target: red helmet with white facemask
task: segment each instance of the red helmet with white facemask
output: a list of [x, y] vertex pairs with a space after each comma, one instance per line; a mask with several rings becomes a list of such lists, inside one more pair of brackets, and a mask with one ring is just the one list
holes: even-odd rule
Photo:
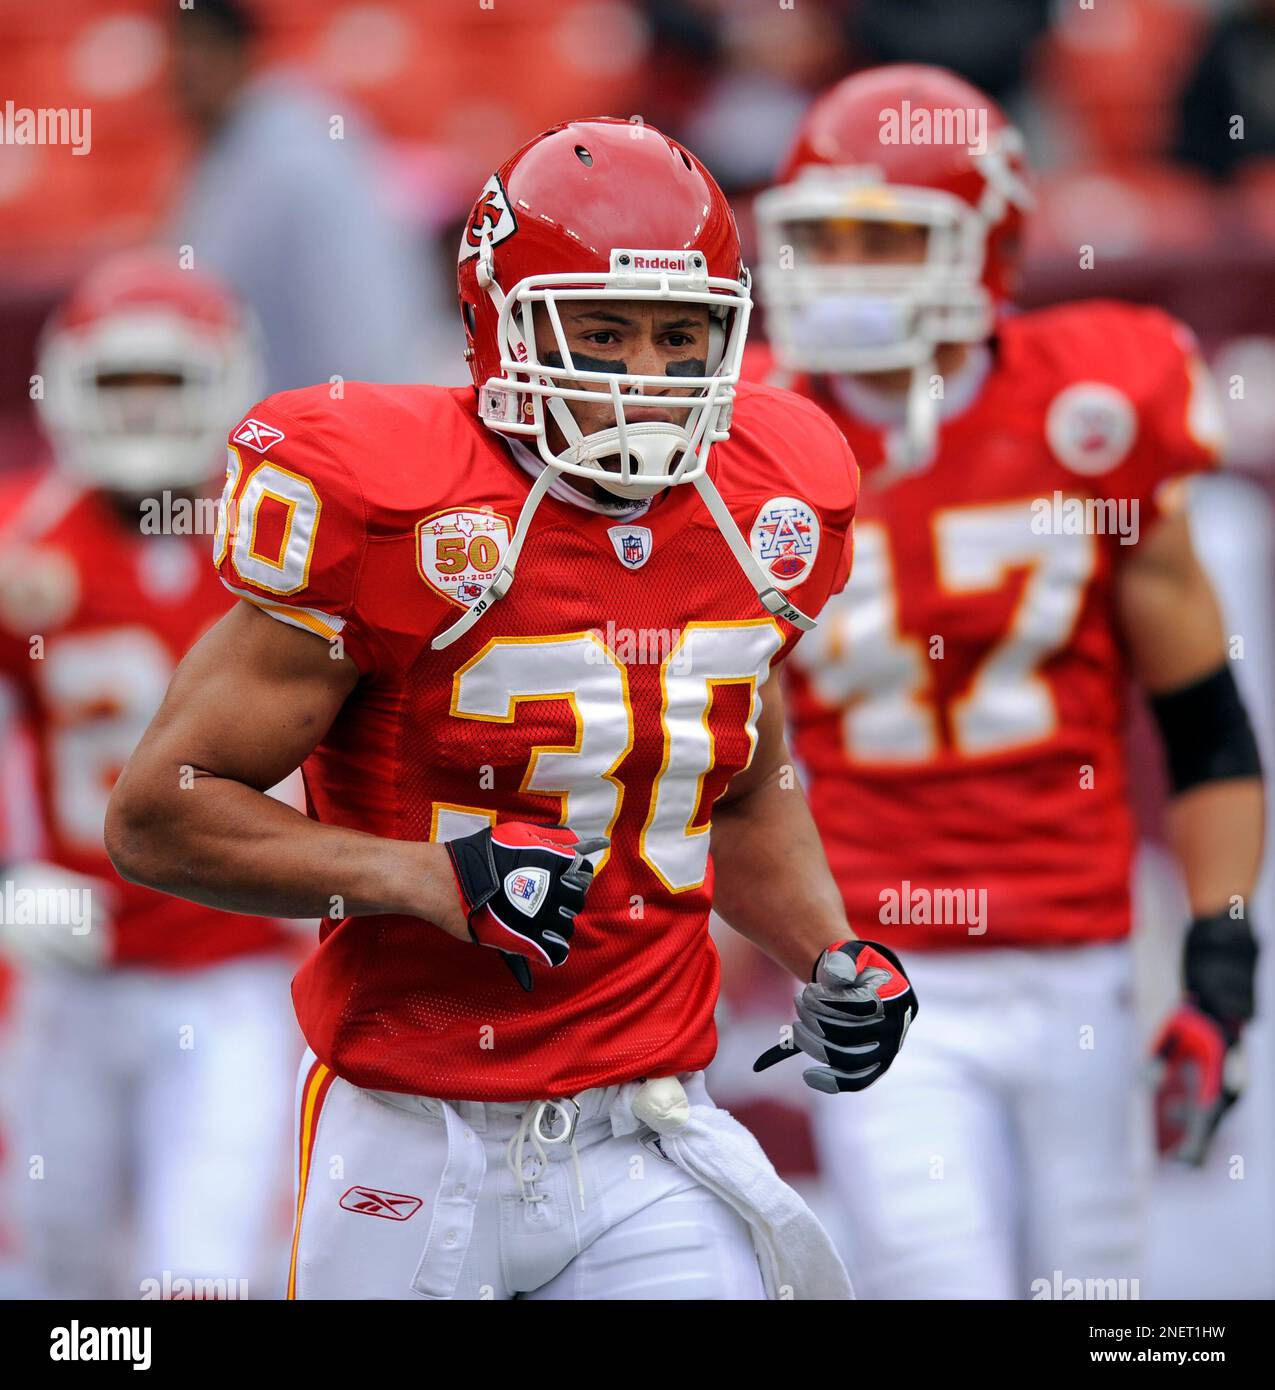
[[[868, 373], [913, 368], [919, 380], [928, 380], [939, 343], [980, 343], [992, 335], [998, 313], [1013, 292], [1023, 214], [1032, 204], [1021, 136], [994, 102], [970, 83], [942, 68], [901, 64], [867, 70], [848, 77], [817, 100], [803, 122], [777, 185], [756, 201], [761, 266], [759, 284], [774, 352], [782, 369], [817, 373]], [[924, 230], [924, 251], [914, 262], [850, 263], [801, 254], [812, 229], [857, 222], [881, 222]]]
[[[807, 630], [815, 624], [784, 597], [754, 557], [706, 470], [711, 445], [727, 438], [751, 309], [750, 277], [742, 265], [735, 215], [705, 166], [679, 144], [645, 124], [600, 117], [554, 127], [519, 150], [487, 181], [462, 232], [458, 271], [459, 299], [480, 416], [492, 431], [534, 444], [544, 465], [525, 501], [500, 570], [477, 603], [432, 643], [438, 649], [458, 640], [511, 586], [518, 555], [540, 499], [561, 474], [590, 480], [612, 494], [639, 502], [674, 484], [693, 484], [765, 607]], [[630, 372], [626, 363], [574, 359], [559, 309], [570, 301], [689, 305], [709, 312], [705, 358], [669, 366], [663, 376]], [[601, 401], [611, 405], [606, 426], [585, 433], [572, 406], [597, 408]], [[545, 351], [537, 344], [537, 309], [543, 317], [541, 337], [555, 345]]]
[[[547, 466], [592, 480], [622, 497], [641, 497], [704, 474], [710, 444], [727, 436], [734, 385], [738, 380], [750, 305], [748, 274], [742, 266], [735, 216], [711, 175], [686, 149], [650, 126], [611, 118], [567, 123], [543, 133], [512, 156], [486, 183], [462, 234], [458, 272], [460, 302], [481, 417], [492, 430], [533, 440]], [[565, 300], [673, 301], [709, 307], [711, 346], [701, 374], [677, 376], [686, 403], [668, 398], [669, 377], [597, 371], [573, 364], [557, 309]], [[585, 435], [570, 412], [572, 402], [597, 404], [599, 388], [611, 395], [615, 425]], [[542, 305], [556, 339], [557, 351], [540, 356], [532, 317], [536, 305]], [[686, 416], [679, 422], [626, 422], [625, 412], [655, 405]], [[546, 436], [552, 421], [567, 445], [555, 452]]]
[[136, 252], [111, 257], [92, 270], [50, 320], [40, 342], [37, 367], [44, 387], [39, 412], [61, 468], [87, 485], [132, 495], [163, 488], [195, 487], [221, 472], [226, 430], [259, 393], [261, 369], [256, 331], [249, 316], [217, 281], [205, 274], [180, 269], [154, 253]]

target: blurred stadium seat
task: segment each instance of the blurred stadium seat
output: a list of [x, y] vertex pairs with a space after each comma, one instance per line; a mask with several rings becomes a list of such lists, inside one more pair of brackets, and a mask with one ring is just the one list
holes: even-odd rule
[[1238, 172], [1235, 187], [1235, 200], [1239, 223], [1245, 233], [1269, 249], [1275, 245], [1275, 159], [1251, 161]]
[[1189, 0], [1126, 0], [1117, 6], [1056, 6], [1057, 21], [1037, 54], [1043, 96], [1056, 107], [1056, 115], [1080, 159], [1097, 163], [1125, 162], [1164, 155], [1176, 130], [1174, 104], [1197, 50], [1206, 15]]
[[1096, 256], [1130, 257], [1159, 252], [1192, 253], [1209, 249], [1219, 235], [1219, 199], [1206, 177], [1162, 163], [1140, 166], [1070, 170], [1044, 177], [1037, 190], [1039, 205], [1029, 233], [1032, 252], [1077, 255], [1081, 246], [1092, 245]]
[[79, 246], [131, 242], [146, 236], [165, 207], [184, 152], [184, 139], [173, 118], [166, 88], [166, 6], [153, 0], [105, 0], [91, 8], [58, 0], [46, 6], [5, 6], [3, 13], [5, 94], [18, 106], [48, 106], [56, 93], [59, 105], [91, 109], [91, 153], [81, 157], [66, 147], [6, 146], [0, 149], [0, 250], [9, 261], [46, 263]]
[[[771, 113], [831, 77], [812, 60], [823, 53], [830, 68], [848, 60], [848, 32], [859, 0], [800, 0], [816, 40], [769, 37], [777, 0], [248, 0], [263, 25], [259, 65], [294, 64], [333, 94], [331, 112], [371, 123], [385, 138], [375, 157], [387, 165], [400, 207], [412, 211], [421, 253], [437, 237], [439, 263], [452, 276], [458, 223], [491, 168], [535, 133], [560, 120], [589, 115], [645, 116], [699, 149], [694, 134], [722, 136], [726, 149], [704, 157], [730, 174], [731, 148], [755, 155], [741, 111], [779, 130]], [[1213, 16], [1240, 6], [1236, 0], [1055, 0], [1053, 26], [1034, 49], [1016, 111], [1051, 163], [1039, 183], [1039, 215], [1029, 224], [1027, 306], [1101, 293], [1156, 303], [1186, 319], [1199, 334], [1219, 381], [1247, 387], [1225, 403], [1233, 442], [1227, 461], [1273, 491], [1275, 477], [1275, 159], [1252, 161], [1225, 184], [1173, 163], [1181, 92], [1201, 51]], [[0, 105], [91, 107], [92, 156], [79, 158], [68, 148], [0, 144], [0, 473], [32, 464], [44, 450], [32, 417], [29, 384], [37, 330], [67, 283], [104, 250], [151, 237], [169, 215], [195, 147], [171, 92], [170, 29], [177, 20], [178, 0], [0, 0]], [[723, 1036], [737, 1035], [735, 1052], [709, 1084], [761, 1141], [787, 1177], [806, 1182], [817, 1170], [808, 1112], [758, 1088], [746, 1026], [771, 1033], [789, 1014], [791, 983], [775, 969], [744, 987], [728, 984]], [[749, 86], [732, 106], [720, 96], [731, 74], [755, 75], [763, 66], [768, 51], [776, 105], [763, 108]], [[1147, 825], [1158, 816], [1164, 785], [1148, 738], [1136, 756]], [[740, 157], [730, 193], [744, 232], [746, 259], [755, 257], [749, 208], [753, 164]], [[0, 1046], [3, 1042], [9, 976], [0, 960]], [[0, 1211], [1, 1284], [10, 1212]], [[1094, 247], [1094, 271], [1078, 268], [1083, 246]], [[1239, 550], [1227, 522], [1217, 548]], [[1269, 624], [1252, 620], [1259, 645], [1269, 639]], [[1269, 1103], [1257, 1116], [1275, 1134]], [[1256, 613], [1270, 597], [1262, 590], [1250, 606]], [[0, 797], [0, 851], [7, 836]]]
[[[470, 184], [533, 132], [580, 113], [629, 115], [636, 110], [646, 52], [646, 26], [638, 8], [621, 0], [529, 0], [499, 15], [468, 0], [439, 0], [427, 7], [405, 0], [352, 5], [338, 0], [262, 0], [259, 8], [265, 28], [262, 61], [300, 63], [335, 92], [348, 94], [393, 138], [439, 146]], [[144, 238], [167, 207], [187, 142], [168, 90], [167, 28], [173, 7], [164, 0], [103, 0], [91, 7], [59, 0], [46, 7], [6, 2], [0, 10], [6, 95], [20, 106], [44, 106], [56, 92], [64, 105], [92, 107], [93, 156], [68, 178], [69, 150], [10, 148], [0, 151], [0, 248], [6, 255], [41, 254], [79, 245]], [[481, 66], [459, 61], [464, 54], [481, 54]], [[524, 60], [533, 45], [539, 57], [534, 66]]]

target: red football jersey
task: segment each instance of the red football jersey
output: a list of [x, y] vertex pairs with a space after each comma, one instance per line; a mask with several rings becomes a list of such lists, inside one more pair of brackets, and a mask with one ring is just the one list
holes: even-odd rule
[[991, 367], [971, 405], [943, 422], [934, 462], [892, 482], [879, 473], [883, 435], [845, 413], [825, 381], [796, 383], [841, 425], [864, 469], [853, 576], [790, 668], [789, 710], [815, 816], [856, 931], [903, 948], [1071, 943], [1113, 939], [1127, 933], [1133, 829], [1127, 796], [1125, 734], [1127, 669], [1114, 606], [1118, 566], [1159, 515], [1167, 480], [1208, 467], [1214, 457], [1201, 367], [1187, 331], [1158, 311], [1094, 301], [1009, 318], [994, 345]]
[[[207, 568], [208, 537], [143, 533], [141, 515], [125, 518], [98, 492], [86, 491], [51, 469], [6, 482], [0, 505], [0, 676], [14, 686], [33, 747], [44, 859], [107, 882], [112, 894], [113, 961], [120, 965], [184, 969], [282, 945], [292, 937], [278, 921], [216, 911], [120, 880], [103, 849], [103, 822], [114, 782], [158, 707], [181, 656], [230, 606], [227, 594]], [[194, 520], [194, 512], [171, 518], [181, 525]]]
[[[394, 839], [444, 839], [508, 819], [571, 827], [581, 836], [610, 836], [564, 967], [536, 971], [534, 993], [522, 993], [496, 952], [455, 940], [422, 920], [387, 915], [330, 922], [293, 987], [302, 1032], [319, 1058], [356, 1085], [443, 1097], [502, 1100], [569, 1095], [594, 1086], [703, 1067], [714, 1055], [718, 962], [707, 931], [713, 879], [708, 851], [711, 805], [752, 756], [761, 685], [795, 640], [795, 630], [764, 612], [693, 487], [674, 487], [629, 520], [592, 512], [549, 494], [532, 521], [511, 591], [454, 645], [434, 652], [429, 643], [480, 595], [504, 555], [532, 478], [477, 417], [472, 390], [350, 385], [336, 402], [325, 387], [281, 394], [258, 406], [232, 436], [230, 532], [219, 557], [226, 584], [276, 617], [339, 640], [362, 672], [356, 690], [303, 770], [314, 817]], [[858, 472], [843, 438], [820, 411], [788, 392], [741, 388], [729, 442], [713, 446], [710, 471], [745, 536], [797, 606], [812, 612], [843, 582]]]

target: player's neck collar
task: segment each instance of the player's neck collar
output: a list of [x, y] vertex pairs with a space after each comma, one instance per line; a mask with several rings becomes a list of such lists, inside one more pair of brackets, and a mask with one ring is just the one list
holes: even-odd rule
[[[827, 388], [840, 407], [850, 415], [868, 425], [883, 428], [902, 425], [907, 417], [907, 392], [887, 393], [873, 387], [868, 378], [848, 375], [832, 375], [825, 378]], [[979, 395], [993, 364], [992, 352], [986, 343], [971, 344], [960, 367], [945, 378], [943, 398], [937, 403], [939, 420], [949, 420], [964, 412]]]
[[[650, 508], [651, 498], [631, 500], [615, 498], [614, 503], [601, 501], [585, 495], [573, 486], [565, 476], [558, 476], [548, 488], [549, 496], [588, 511], [618, 518], [632, 519], [646, 512]], [[537, 477], [547, 465], [542, 458], [517, 439], [505, 437], [505, 441], [515, 461], [532, 477]]]

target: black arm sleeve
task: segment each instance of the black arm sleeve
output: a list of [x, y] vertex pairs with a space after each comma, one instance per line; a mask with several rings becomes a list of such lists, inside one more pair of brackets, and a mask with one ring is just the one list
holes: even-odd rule
[[1218, 669], [1190, 685], [1153, 698], [1150, 702], [1167, 750], [1171, 782], [1175, 794], [1204, 783], [1232, 779], [1260, 777], [1262, 769], [1256, 739], [1228, 662], [1224, 662]]

